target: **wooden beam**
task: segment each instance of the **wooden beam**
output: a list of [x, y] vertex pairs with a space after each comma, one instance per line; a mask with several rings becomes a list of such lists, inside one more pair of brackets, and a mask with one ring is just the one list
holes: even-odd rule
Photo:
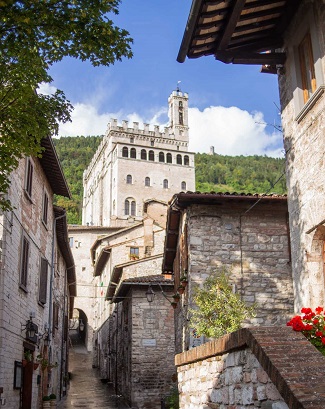
[[[245, 5], [244, 10], [248, 10], [254, 8], [259, 8], [271, 5], [274, 5], [274, 7], [277, 3], [286, 3], [286, 0], [276, 0], [278, 1], [272, 0], [257, 0], [254, 2], [252, 2]], [[284, 7], [285, 4], [283, 4]]]
[[232, 11], [226, 24], [223, 32], [218, 43], [217, 48], [218, 50], [222, 50], [226, 49], [231, 39], [233, 33], [240, 18], [241, 13], [244, 7], [246, 0], [237, 0], [234, 5]]
[[273, 16], [275, 14], [279, 14], [280, 16], [283, 12], [285, 8], [284, 6], [280, 7], [275, 7], [272, 9], [268, 9], [257, 12], [254, 12], [246, 14], [241, 15], [240, 20], [241, 21], [251, 20], [253, 19], [270, 16], [269, 18], [274, 18], [274, 17], [270, 17]]
[[285, 61], [286, 57], [285, 53], [277, 53], [275, 52], [259, 54], [257, 53], [241, 53], [239, 52], [235, 53], [224, 51], [218, 51], [214, 54], [216, 59], [225, 63], [255, 65], [283, 65]]

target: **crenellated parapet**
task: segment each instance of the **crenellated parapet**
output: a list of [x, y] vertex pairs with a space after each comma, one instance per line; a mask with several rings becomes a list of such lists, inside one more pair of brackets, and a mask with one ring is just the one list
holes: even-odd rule
[[137, 136], [144, 136], [160, 138], [172, 138], [173, 136], [172, 132], [172, 128], [168, 126], [164, 128], [163, 132], [160, 131], [160, 125], [153, 125], [153, 130], [149, 129], [150, 125], [147, 123], [143, 123], [143, 129], [139, 128], [139, 122], [133, 122], [133, 127], [129, 127], [129, 121], [125, 120], [122, 120], [122, 124], [118, 125], [117, 119], [111, 119], [107, 126], [106, 135], [108, 135], [115, 131], [114, 135], [125, 134], [125, 133]]

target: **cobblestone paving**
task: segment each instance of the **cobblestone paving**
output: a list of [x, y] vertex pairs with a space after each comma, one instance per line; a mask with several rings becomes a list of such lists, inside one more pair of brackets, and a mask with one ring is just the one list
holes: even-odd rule
[[66, 397], [62, 400], [58, 406], [59, 409], [75, 409], [80, 408], [95, 409], [113, 409], [117, 408], [121, 409], [125, 409], [128, 407], [115, 394], [111, 385], [101, 382], [97, 375], [97, 370], [92, 368], [92, 355], [86, 351], [86, 348], [82, 346], [75, 346], [70, 349], [70, 353], [69, 357], [70, 361], [69, 371], [72, 373], [72, 377]]

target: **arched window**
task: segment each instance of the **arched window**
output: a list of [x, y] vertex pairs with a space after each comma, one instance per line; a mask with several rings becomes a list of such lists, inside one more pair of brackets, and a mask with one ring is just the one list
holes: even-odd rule
[[159, 152], [159, 162], [165, 162], [165, 156], [163, 152]]
[[171, 153], [167, 153], [166, 157], [167, 161], [167, 163], [172, 163], [172, 157]]
[[130, 215], [135, 216], [136, 214], [136, 203], [134, 199], [132, 198], [127, 198], [125, 201], [124, 208], [125, 212], [124, 210], [125, 215]]
[[179, 101], [179, 110], [182, 110], [183, 109], [183, 105], [182, 101]]
[[141, 152], [141, 159], [143, 160], [147, 160], [147, 153], [145, 149], [142, 149]]
[[125, 215], [129, 215], [130, 213], [130, 204], [128, 199], [125, 200], [124, 211]]
[[181, 189], [182, 191], [186, 191], [186, 183], [187, 182], [183, 181], [181, 183]]
[[131, 215], [134, 216], [136, 215], [136, 203], [133, 199], [133, 201], [131, 201]]
[[123, 147], [122, 152], [122, 157], [128, 157], [128, 148], [127, 147]]
[[154, 151], [150, 150], [149, 153], [149, 161], [154, 161]]
[[184, 157], [184, 165], [189, 166], [189, 157], [190, 156], [186, 155]]
[[132, 175], [128, 174], [126, 178], [126, 183], [128, 184], [132, 184]]
[[150, 186], [150, 179], [151, 178], [147, 177], [145, 179], [145, 186]]
[[169, 180], [165, 179], [163, 181], [163, 187], [164, 189], [168, 189], [168, 181]]
[[130, 151], [130, 157], [136, 159], [136, 149], [135, 148], [131, 148]]
[[182, 163], [182, 157], [179, 153], [176, 158], [176, 163], [181, 165]]

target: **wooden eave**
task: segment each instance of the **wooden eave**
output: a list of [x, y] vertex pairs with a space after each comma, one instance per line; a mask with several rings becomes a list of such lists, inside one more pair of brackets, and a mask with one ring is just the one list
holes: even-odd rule
[[274, 52], [283, 46], [283, 34], [300, 4], [301, 0], [207, 0], [193, 0], [191, 9], [177, 59], [178, 62], [184, 62], [186, 57], [192, 59], [212, 55], [218, 60], [227, 63], [241, 64], [276, 65], [283, 65], [285, 58], [284, 52]]

